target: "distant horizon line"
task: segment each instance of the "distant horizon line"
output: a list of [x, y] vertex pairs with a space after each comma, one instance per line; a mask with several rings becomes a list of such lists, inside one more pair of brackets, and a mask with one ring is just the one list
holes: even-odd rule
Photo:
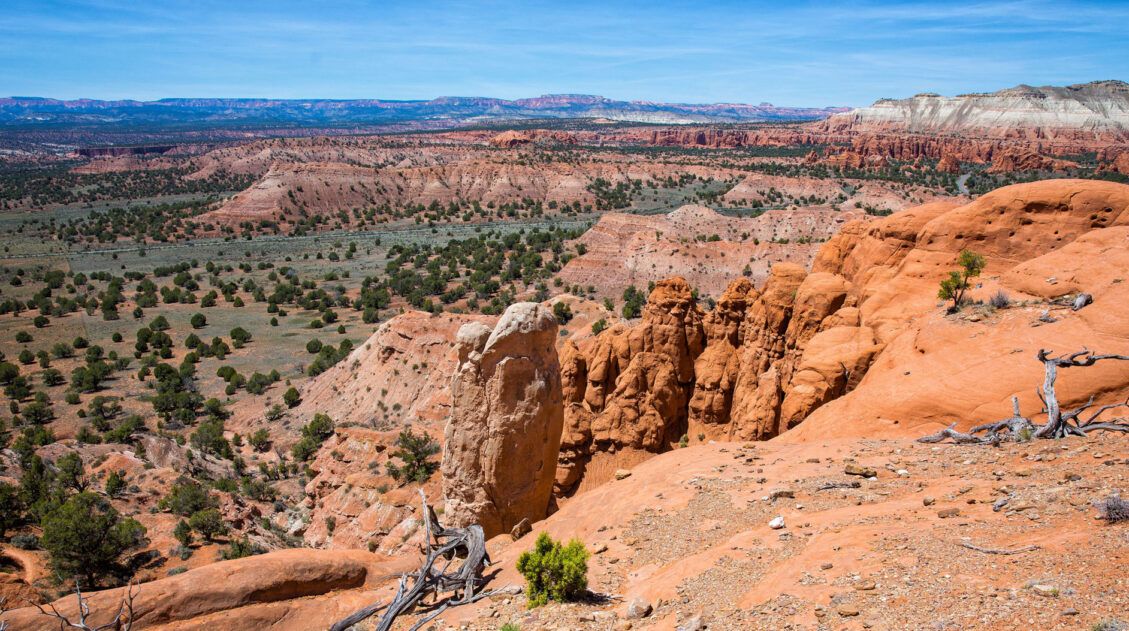
[[[334, 97], [280, 97], [258, 96], [170, 96], [151, 99], [84, 97], [65, 98], [33, 95], [12, 95], [0, 98], [0, 100], [29, 100], [54, 101], [63, 103], [81, 102], [157, 104], [164, 102], [201, 100], [223, 101], [326, 102], [351, 102], [366, 101], [384, 103], [426, 103], [445, 100], [482, 100], [512, 103], [553, 98], [572, 98], [613, 103], [670, 105], [695, 107], [716, 106], [764, 107], [819, 110], [854, 109], [866, 105], [778, 105], [769, 101], [761, 101], [757, 103], [737, 101], [673, 101], [649, 99], [624, 99], [607, 97], [596, 94], [576, 92], [546, 93], [536, 96], [511, 98], [477, 95], [442, 95], [426, 98]], [[906, 96], [886, 96], [873, 98], [871, 105], [884, 101], [906, 99], [921, 96], [942, 96], [949, 98], [986, 95], [1021, 88], [1070, 88], [1100, 84], [1114, 84], [1129, 87], [1128, 82], [1110, 78], [1058, 85], [1033, 85], [1026, 83], [1000, 88], [992, 92], [977, 91], [957, 93], [949, 96], [926, 90]]]
[[848, 105], [780, 105], [767, 101], [756, 103], [736, 101], [704, 101], [698, 102], [645, 99], [618, 99], [595, 94], [575, 93], [547, 93], [536, 96], [513, 98], [473, 95], [441, 95], [429, 98], [334, 97], [278, 97], [256, 96], [174, 96], [151, 99], [84, 97], [65, 98], [35, 95], [11, 95], [0, 97], [0, 100], [54, 101], [63, 103], [72, 102], [132, 103], [148, 104], [172, 101], [209, 100], [220, 101], [262, 101], [295, 102], [321, 101], [328, 102], [348, 102], [367, 101], [385, 103], [426, 103], [443, 100], [483, 100], [513, 103], [561, 97], [590, 99], [594, 102], [699, 106], [727, 106], [820, 109], [852, 108]]

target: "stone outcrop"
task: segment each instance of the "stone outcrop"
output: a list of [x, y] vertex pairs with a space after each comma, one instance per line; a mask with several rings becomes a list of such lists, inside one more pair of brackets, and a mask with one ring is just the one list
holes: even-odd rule
[[842, 169], [876, 169], [888, 166], [888, 162], [885, 156], [880, 154], [865, 154], [851, 150], [845, 150], [836, 153], [832, 153], [825, 157], [823, 161], [830, 166]]
[[1121, 146], [1109, 148], [1098, 153], [1097, 158], [1099, 165], [1099, 170], [1106, 172], [1111, 172], [1129, 175], [1129, 147]]
[[445, 521], [457, 527], [479, 522], [488, 537], [507, 532], [523, 519], [542, 520], [549, 506], [563, 424], [561, 372], [555, 347], [558, 325], [548, 308], [534, 303], [517, 303], [508, 308], [493, 330], [480, 323], [469, 323], [460, 328], [457, 337], [459, 361], [452, 384], [451, 415], [446, 427], [442, 469], [446, 506]]

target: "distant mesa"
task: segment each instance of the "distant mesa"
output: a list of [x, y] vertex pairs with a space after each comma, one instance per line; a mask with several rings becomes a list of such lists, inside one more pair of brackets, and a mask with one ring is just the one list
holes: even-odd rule
[[37, 97], [0, 97], [0, 125], [38, 127], [63, 124], [118, 128], [144, 124], [158, 128], [173, 128], [189, 123], [212, 129], [248, 125], [266, 126], [283, 125], [302, 128], [343, 125], [384, 125], [426, 121], [444, 121], [448, 123], [554, 118], [593, 118], [650, 123], [728, 123], [817, 120], [848, 109], [840, 107], [778, 107], [767, 104], [694, 104], [615, 100], [593, 95], [564, 94], [509, 100], [486, 97], [441, 97], [429, 100], [335, 99], [176, 98], [153, 101], [83, 99], [65, 100]]

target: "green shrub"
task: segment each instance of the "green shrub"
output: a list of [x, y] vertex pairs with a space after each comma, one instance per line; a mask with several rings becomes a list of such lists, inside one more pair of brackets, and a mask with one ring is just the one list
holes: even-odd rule
[[971, 286], [970, 279], [980, 275], [986, 264], [984, 257], [969, 250], [964, 250], [959, 254], [957, 262], [961, 269], [957, 271], [950, 272], [950, 277], [941, 281], [937, 296], [943, 300], [952, 300], [953, 304], [948, 308], [951, 313], [959, 310], [964, 300], [965, 293]]
[[300, 395], [297, 389], [291, 386], [284, 394], [283, 397], [284, 401], [289, 408], [295, 407], [300, 403], [301, 399]]
[[220, 558], [223, 560], [229, 560], [241, 558], [264, 553], [265, 550], [251, 543], [247, 537], [238, 539], [234, 539], [230, 542], [228, 548], [220, 551]]
[[[399, 482], [414, 482], [422, 484], [438, 469], [439, 464], [428, 459], [441, 451], [441, 446], [426, 433], [415, 434], [410, 427], [401, 431], [395, 443], [397, 449], [390, 454], [390, 459], [386, 464], [386, 470], [391, 477]], [[391, 458], [397, 458], [403, 462], [402, 466], [391, 462]]]
[[528, 606], [532, 608], [544, 605], [549, 601], [567, 602], [579, 599], [587, 589], [587, 562], [589, 555], [582, 542], [573, 538], [566, 546], [554, 540], [546, 533], [541, 533], [537, 539], [533, 549], [521, 554], [518, 560], [517, 568], [527, 581]]
[[108, 576], [120, 580], [127, 576], [129, 571], [122, 558], [125, 553], [140, 546], [145, 534], [145, 527], [131, 518], [123, 518], [107, 501], [92, 493], [78, 493], [48, 514], [43, 521], [42, 545], [50, 554], [50, 566], [61, 577], [83, 576], [86, 586], [95, 586]]
[[189, 478], [181, 477], [174, 483], [169, 492], [158, 502], [158, 507], [163, 510], [169, 510], [177, 515], [188, 516], [202, 510], [216, 505], [216, 501], [201, 484]]
[[183, 547], [187, 547], [191, 545], [193, 541], [193, 536], [191, 526], [183, 519], [178, 522], [173, 531], [174, 536]]
[[210, 542], [214, 541], [217, 536], [227, 535], [228, 528], [221, 515], [217, 509], [209, 508], [193, 513], [188, 522], [190, 527], [201, 535], [205, 541]]
[[23, 507], [19, 488], [13, 485], [2, 482], [0, 482], [0, 539], [4, 536], [6, 530], [13, 528], [19, 525]]
[[560, 325], [565, 325], [572, 319], [573, 315], [570, 306], [562, 301], [558, 301], [553, 306], [552, 310], [555, 318]]

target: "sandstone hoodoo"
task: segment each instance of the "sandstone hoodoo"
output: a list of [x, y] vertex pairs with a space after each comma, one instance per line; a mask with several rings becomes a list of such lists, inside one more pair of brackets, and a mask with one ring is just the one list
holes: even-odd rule
[[457, 336], [459, 362], [452, 384], [451, 414], [446, 428], [442, 468], [447, 521], [457, 526], [479, 523], [489, 537], [508, 531], [524, 519], [534, 521], [544, 518], [549, 507], [563, 423], [561, 371], [555, 348], [558, 326], [550, 310], [536, 303], [519, 303], [509, 306], [493, 330], [480, 323], [464, 324]]

